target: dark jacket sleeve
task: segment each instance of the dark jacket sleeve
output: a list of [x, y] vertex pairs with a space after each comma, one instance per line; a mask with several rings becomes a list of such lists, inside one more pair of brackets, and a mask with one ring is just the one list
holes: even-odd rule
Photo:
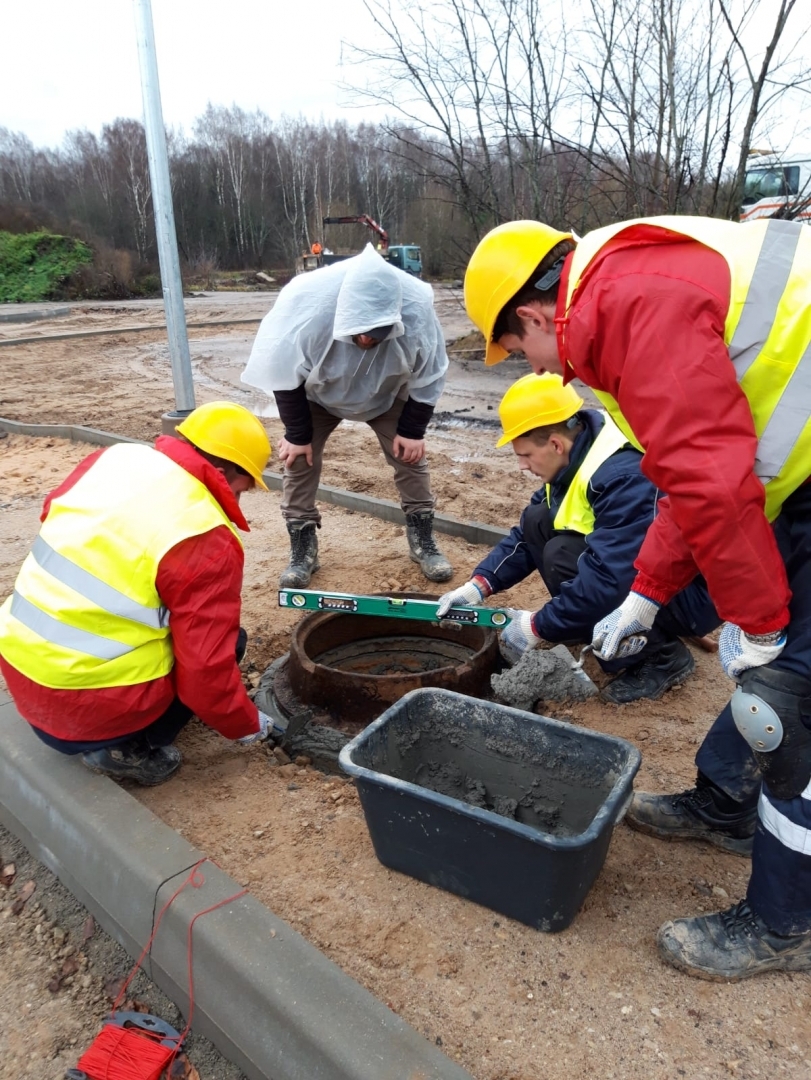
[[305, 385], [303, 383], [294, 390], [280, 390], [274, 391], [274, 396], [281, 420], [285, 429], [285, 438], [292, 444], [305, 446], [311, 443], [313, 434], [312, 421], [309, 404], [306, 395]]
[[590, 640], [594, 625], [623, 601], [635, 577], [634, 561], [654, 515], [657, 491], [641, 472], [639, 465], [641, 455], [636, 450], [626, 449], [618, 452], [601, 465], [590, 479], [587, 496], [596, 516], [594, 530], [586, 539], [586, 550], [579, 559], [577, 577], [562, 586], [561, 592], [534, 615], [534, 627], [539, 636], [549, 641]]
[[410, 396], [406, 401], [397, 425], [397, 434], [404, 438], [419, 440], [424, 438], [425, 432], [434, 411], [434, 405], [416, 401]]
[[[523, 538], [524, 510], [518, 525], [513, 527], [508, 536], [501, 541], [476, 568], [471, 576], [479, 576], [487, 580], [493, 593], [508, 589], [528, 577], [538, 568]], [[545, 492], [542, 487], [533, 494], [530, 506], [546, 500]]]

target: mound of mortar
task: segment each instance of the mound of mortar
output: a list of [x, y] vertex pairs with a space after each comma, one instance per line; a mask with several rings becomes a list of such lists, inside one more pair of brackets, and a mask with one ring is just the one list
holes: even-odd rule
[[512, 668], [501, 674], [491, 675], [491, 687], [501, 701], [518, 709], [531, 710], [538, 700], [559, 701], [583, 701], [597, 693], [597, 688], [592, 682], [572, 670], [572, 658], [565, 646], [557, 646], [551, 650], [534, 649], [526, 652]]

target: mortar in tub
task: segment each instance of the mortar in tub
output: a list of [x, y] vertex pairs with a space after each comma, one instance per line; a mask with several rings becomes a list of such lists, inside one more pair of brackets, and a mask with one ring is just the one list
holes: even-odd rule
[[340, 751], [340, 767], [355, 779], [376, 855], [384, 865], [466, 898], [545, 932], [560, 931], [570, 924], [604, 864], [613, 829], [626, 809], [641, 758], [638, 749], [623, 739], [449, 691], [420, 688], [405, 695]]

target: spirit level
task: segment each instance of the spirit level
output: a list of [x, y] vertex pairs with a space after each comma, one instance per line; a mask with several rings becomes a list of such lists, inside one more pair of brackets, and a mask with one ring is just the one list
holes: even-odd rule
[[438, 602], [434, 600], [424, 600], [407, 598], [319, 592], [320, 591], [284, 589], [279, 591], [278, 600], [280, 607], [398, 618], [432, 622], [447, 621], [467, 625], [490, 627], [500, 630], [506, 627], [511, 620], [507, 610], [480, 606], [468, 606], [454, 607], [441, 617], [437, 615]]

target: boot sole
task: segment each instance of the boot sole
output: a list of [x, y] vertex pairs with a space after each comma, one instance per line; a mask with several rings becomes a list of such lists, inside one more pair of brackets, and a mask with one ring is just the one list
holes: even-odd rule
[[688, 840], [705, 842], [724, 851], [744, 857], [751, 857], [753, 841], [753, 837], [739, 839], [728, 837], [715, 833], [697, 834], [688, 830], [668, 831], [632, 818], [628, 812], [624, 819], [628, 826], [635, 831], [668, 841], [675, 840]]
[[279, 589], [300, 588], [305, 588], [309, 585], [311, 577], [320, 569], [320, 564], [318, 561], [313, 567], [306, 581], [303, 582], [299, 579], [294, 581], [286, 580], [284, 575], [281, 576], [279, 580]]
[[623, 701], [614, 700], [610, 695], [610, 684], [600, 694], [601, 699], [609, 703], [616, 705], [632, 704], [636, 701], [653, 701], [661, 699], [666, 692], [685, 683], [695, 669], [695, 661], [691, 658], [691, 663], [688, 669], [675, 673], [667, 679], [656, 694], [642, 696]]
[[657, 949], [662, 960], [683, 973], [711, 982], [738, 982], [750, 977], [773, 971], [785, 971], [790, 972], [811, 970], [811, 959], [776, 958], [756, 963], [752, 967], [738, 973], [719, 972], [705, 969], [694, 965], [672, 953], [665, 945], [662, 938], [662, 928], [657, 934]]
[[411, 561], [419, 565], [423, 574], [426, 578], [428, 580], [435, 583], [444, 583], [450, 580], [453, 576], [453, 568], [451, 567], [447, 572], [443, 572], [442, 576], [432, 576], [425, 572], [422, 568], [420, 559], [410, 552], [409, 555]]
[[106, 776], [111, 779], [117, 781], [127, 781], [139, 784], [141, 786], [157, 786], [165, 782], [173, 776], [178, 770], [180, 766], [180, 762], [169, 772], [159, 778], [146, 778], [126, 773], [127, 772], [117, 773], [109, 770], [96, 767], [83, 760], [83, 765], [90, 771], [100, 775]]

